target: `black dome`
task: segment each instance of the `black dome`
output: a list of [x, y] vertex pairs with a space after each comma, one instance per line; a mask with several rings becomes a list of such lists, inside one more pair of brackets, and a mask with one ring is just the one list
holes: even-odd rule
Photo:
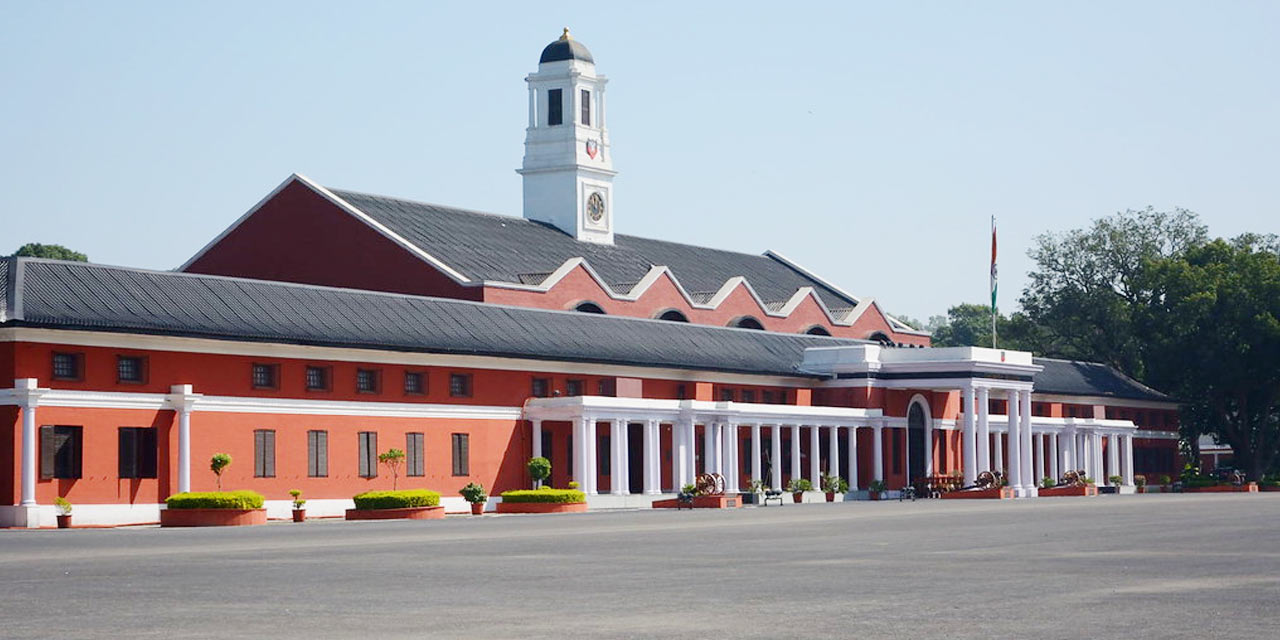
[[594, 63], [593, 57], [587, 48], [579, 42], [570, 38], [566, 27], [562, 36], [545, 47], [541, 54], [539, 64], [567, 60], [579, 60]]

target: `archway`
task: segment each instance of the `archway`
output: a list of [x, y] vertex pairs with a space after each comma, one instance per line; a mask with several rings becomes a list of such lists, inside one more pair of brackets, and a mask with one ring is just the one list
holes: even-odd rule
[[588, 301], [584, 301], [576, 305], [573, 310], [579, 312], [597, 314], [605, 314], [606, 312], [596, 303]]
[[657, 319], [667, 321], [688, 323], [689, 321], [685, 314], [675, 309], [667, 309], [657, 316]]
[[877, 331], [870, 335], [867, 339], [877, 342], [884, 347], [895, 347], [895, 344], [892, 339], [883, 332]]
[[927, 459], [931, 452], [928, 443], [928, 429], [929, 416], [927, 404], [921, 399], [913, 399], [908, 410], [907, 449], [908, 465], [907, 463], [908, 485], [926, 477], [928, 473]]
[[728, 326], [739, 328], [757, 330], [763, 330], [764, 328], [762, 324], [759, 320], [752, 316], [747, 315], [736, 318]]
[[831, 336], [831, 332], [824, 327], [820, 325], [813, 325], [804, 331], [805, 334], [810, 335]]

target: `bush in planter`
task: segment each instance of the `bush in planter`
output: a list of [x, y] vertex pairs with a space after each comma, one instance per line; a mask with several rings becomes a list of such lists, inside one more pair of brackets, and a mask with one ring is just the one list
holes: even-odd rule
[[1041, 482], [1041, 487], [1047, 489], [1052, 488], [1056, 486], [1056, 482], [1052, 478], [1048, 477], [1044, 477]]
[[580, 484], [575, 481], [571, 481], [567, 484], [568, 489], [575, 490], [579, 489], [579, 485]]
[[696, 496], [698, 493], [696, 486], [693, 484], [686, 484], [680, 488], [680, 493], [685, 495]]
[[440, 494], [436, 492], [424, 489], [414, 490], [382, 491], [372, 491], [359, 494], [353, 497], [356, 509], [366, 510], [373, 509], [395, 509], [439, 506]]
[[1134, 476], [1134, 480], [1135, 486], [1140, 487], [1145, 487], [1147, 483], [1146, 476], [1139, 474]]
[[1113, 486], [1118, 486], [1123, 484], [1123, 477], [1118, 475], [1113, 475], [1108, 477], [1109, 483]]
[[263, 508], [264, 498], [261, 494], [253, 491], [241, 490], [239, 491], [191, 492], [174, 494], [165, 500], [168, 509], [229, 509], [246, 510]]
[[1168, 475], [1167, 474], [1159, 476], [1159, 481], [1161, 485], [1169, 485], [1173, 479]]
[[788, 491], [792, 493], [800, 493], [814, 490], [811, 481], [805, 478], [793, 478], [788, 485]]
[[849, 483], [842, 477], [835, 475], [822, 474], [821, 479], [821, 483], [822, 489], [825, 493], [842, 494], [847, 492], [849, 488]]
[[528, 471], [535, 484], [535, 487], [540, 487], [544, 481], [550, 477], [552, 469], [551, 463], [547, 458], [539, 456], [531, 458], [527, 464]]
[[72, 514], [72, 503], [63, 497], [58, 496], [54, 498], [54, 504], [57, 510], [57, 515], [68, 516]]
[[302, 492], [296, 489], [291, 489], [289, 493], [293, 499], [292, 503], [294, 510], [301, 510], [305, 507], [306, 500], [301, 498]]
[[582, 491], [570, 489], [559, 489], [544, 488], [536, 490], [518, 490], [502, 492], [501, 497], [504, 502], [515, 503], [580, 503], [585, 502], [585, 495]]
[[874, 480], [869, 483], [868, 488], [869, 492], [876, 495], [883, 494], [887, 489], [887, 484], [881, 480]]
[[475, 504], [478, 503], [483, 503], [487, 500], [488, 496], [487, 492], [482, 484], [472, 482], [463, 487], [459, 492], [462, 497], [469, 503]]

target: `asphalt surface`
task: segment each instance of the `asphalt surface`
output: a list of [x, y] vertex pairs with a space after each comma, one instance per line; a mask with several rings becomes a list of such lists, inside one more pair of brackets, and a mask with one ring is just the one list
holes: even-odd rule
[[733, 638], [830, 637], [887, 638], [1278, 638], [1280, 629], [1280, 493], [1049, 498], [1030, 501], [937, 501], [800, 505], [720, 511], [641, 511], [540, 516], [451, 517], [443, 521], [277, 523], [245, 528], [0, 531], [0, 638], [161, 638], [634, 637]]

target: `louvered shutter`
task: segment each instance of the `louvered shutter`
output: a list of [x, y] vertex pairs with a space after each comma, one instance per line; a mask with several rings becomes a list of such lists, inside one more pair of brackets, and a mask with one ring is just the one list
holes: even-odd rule
[[275, 477], [275, 430], [269, 430], [264, 432], [264, 477]]
[[157, 439], [157, 429], [153, 427], [139, 429], [138, 448], [138, 457], [139, 477], [148, 478], [157, 478], [157, 458], [158, 454]]
[[138, 454], [137, 430], [129, 427], [121, 427], [118, 431], [118, 478], [134, 478], [139, 477], [137, 468]]
[[358, 434], [359, 442], [358, 453], [359, 457], [358, 466], [358, 475], [361, 477], [369, 477], [369, 445], [367, 437], [368, 433], [362, 432]]
[[56, 448], [54, 426], [41, 426], [40, 431], [41, 455], [41, 479], [50, 479], [54, 478], [55, 470], [55, 460]]
[[328, 474], [327, 465], [328, 456], [327, 451], [327, 441], [328, 431], [316, 431], [317, 439], [316, 449], [317, 455], [316, 462], [317, 476], [326, 478]]

